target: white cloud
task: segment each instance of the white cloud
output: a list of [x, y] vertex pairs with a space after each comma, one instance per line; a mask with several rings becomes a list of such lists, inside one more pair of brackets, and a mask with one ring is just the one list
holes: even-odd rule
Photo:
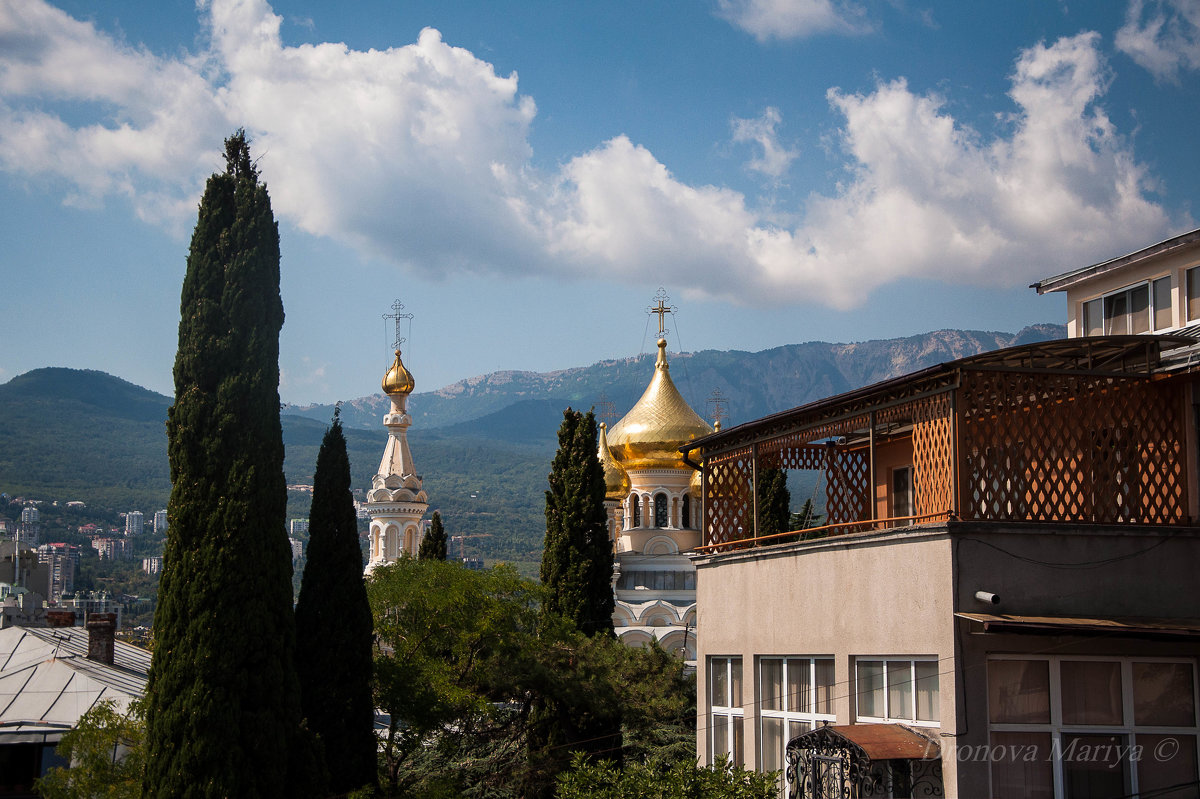
[[868, 31], [870, 27], [861, 8], [849, 3], [836, 3], [831, 0], [718, 0], [718, 15], [762, 41], [773, 39], [791, 39], [824, 33], [854, 34]]
[[738, 143], [753, 142], [761, 146], [762, 154], [746, 163], [748, 168], [776, 181], [780, 180], [788, 170], [792, 162], [798, 155], [797, 151], [789, 149], [780, 143], [776, 130], [781, 121], [779, 109], [768, 106], [761, 117], [750, 119], [735, 118], [732, 122], [733, 132], [733, 141]]
[[[517, 75], [497, 76], [493, 67], [427, 28], [413, 45], [359, 52], [340, 44], [283, 46], [277, 17], [262, 0], [215, 0], [202, 11], [211, 33], [209, 49], [192, 57], [165, 58], [125, 45], [35, 0], [0, 7], [0, 169], [60, 181], [79, 202], [126, 196], [142, 216], [189, 226], [203, 179], [220, 162], [219, 141], [240, 124], [248, 128], [278, 215], [310, 231], [431, 276], [460, 271], [580, 276], [686, 285], [693, 294], [772, 303], [807, 302], [850, 307], [881, 285], [910, 277], [1008, 286], [1102, 258], [1170, 229], [1169, 219], [1149, 197], [1146, 172], [1099, 105], [1109, 77], [1092, 33], [1029, 48], [1016, 62], [1010, 94], [1014, 107], [1003, 135], [988, 139], [954, 120], [938, 95], [916, 93], [901, 79], [882, 83], [869, 94], [828, 93], [829, 104], [840, 117], [846, 179], [833, 194], [808, 197], [804, 221], [794, 229], [775, 225], [735, 190], [682, 183], [650, 151], [621, 135], [571, 159], [551, 175], [534, 169], [528, 136], [535, 103], [518, 93]], [[777, 142], [778, 113], [770, 110], [733, 133], [762, 147], [759, 171], [782, 174], [793, 154]]]
[[1200, 69], [1200, 0], [1131, 0], [1127, 9], [1126, 22], [1116, 35], [1115, 45], [1160, 80], [1178, 82], [1181, 72]]

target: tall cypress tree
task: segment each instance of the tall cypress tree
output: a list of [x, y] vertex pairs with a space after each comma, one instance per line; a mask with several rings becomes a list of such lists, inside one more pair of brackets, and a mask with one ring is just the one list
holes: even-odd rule
[[243, 130], [225, 141], [226, 170], [208, 179], [190, 246], [182, 291], [178, 349], [174, 369], [176, 399], [168, 414], [167, 429], [172, 490], [168, 507], [169, 528], [155, 620], [155, 647], [148, 688], [147, 757], [143, 794], [152, 797], [258, 797], [294, 791], [288, 757], [297, 751], [300, 712], [294, 659], [295, 631], [292, 612], [291, 555], [285, 531], [286, 499], [278, 390], [278, 339], [284, 316], [279, 290], [279, 239], [267, 192], [251, 159]]
[[608, 535], [606, 514], [603, 504], [606, 491], [602, 467], [597, 456], [597, 428], [593, 412], [582, 413], [567, 408], [558, 433], [559, 444], [549, 476], [550, 489], [546, 493], [546, 535], [540, 573], [542, 583], [548, 588], [546, 609], [572, 620], [585, 635], [613, 634], [614, 597], [612, 589], [613, 551]]
[[308, 726], [323, 742], [331, 792], [342, 794], [376, 782], [376, 741], [373, 730], [374, 716], [371, 688], [373, 649], [373, 622], [364, 580], [346, 443], [337, 409], [326, 432], [317, 459], [310, 513], [310, 538], [302, 585], [295, 613], [297, 629], [297, 670], [300, 678], [302, 710]]
[[790, 493], [787, 487], [787, 472], [777, 467], [765, 467], [759, 469], [757, 474], [758, 518], [757, 536], [764, 536], [787, 532], [791, 529]]
[[447, 537], [439, 511], [434, 511], [429, 532], [422, 541], [418, 550], [418, 560], [424, 560], [434, 559], [445, 561], [448, 554]]

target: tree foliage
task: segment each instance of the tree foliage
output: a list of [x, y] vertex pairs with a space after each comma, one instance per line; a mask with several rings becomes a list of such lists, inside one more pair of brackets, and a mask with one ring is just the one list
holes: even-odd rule
[[70, 768], [53, 767], [36, 785], [37, 793], [45, 799], [138, 799], [142, 794], [142, 781], [145, 762], [145, 728], [141, 702], [134, 702], [123, 712], [119, 711], [111, 700], [103, 700], [81, 716], [75, 728], [65, 733], [57, 747], [57, 754], [70, 762]]
[[580, 745], [530, 747], [530, 738], [545, 742], [547, 717], [534, 712], [535, 707], [553, 706], [575, 728], [589, 729], [596, 719], [624, 718], [627, 726], [615, 736], [591, 742], [604, 756], [691, 760], [694, 753], [695, 690], [692, 678], [684, 674], [682, 662], [660, 648], [630, 649], [611, 636], [584, 636], [571, 622], [540, 610], [544, 587], [519, 577], [509, 566], [473, 572], [456, 563], [403, 559], [374, 571], [368, 585], [379, 643], [376, 662], [376, 702], [392, 719], [381, 757], [387, 792], [409, 796], [475, 796], [506, 797], [551, 795], [557, 774], [569, 766], [570, 752]]
[[696, 799], [774, 799], [778, 792], [775, 775], [730, 768], [723, 763], [707, 766], [697, 766], [683, 759], [672, 763], [636, 763], [620, 768], [608, 760], [590, 764], [577, 756], [570, 769], [559, 777], [557, 799]]
[[541, 568], [541, 581], [547, 587], [546, 610], [571, 620], [584, 634], [611, 633], [614, 599], [612, 587], [613, 554], [604, 506], [605, 486], [602, 467], [597, 457], [597, 429], [594, 415], [590, 410], [586, 414], [567, 408], [558, 433], [559, 446], [552, 463], [546, 500], [546, 533]]
[[418, 550], [418, 559], [424, 560], [433, 559], [444, 561], [447, 559], [447, 535], [443, 525], [440, 513], [435, 511], [432, 518], [429, 532], [422, 541]]
[[151, 796], [261, 796], [302, 793], [312, 785], [287, 779], [313, 758], [298, 736], [300, 713], [294, 658], [295, 632], [292, 610], [291, 555], [284, 528], [286, 501], [278, 390], [278, 339], [284, 316], [279, 291], [279, 239], [267, 192], [252, 163], [244, 133], [240, 130], [226, 142], [226, 171], [209, 177], [191, 242], [182, 292], [178, 350], [174, 370], [176, 399], [168, 414], [167, 431], [172, 490], [168, 506], [169, 529], [155, 623], [156, 646], [148, 688], [146, 793]]
[[765, 536], [788, 532], [791, 528], [790, 493], [787, 487], [787, 472], [777, 467], [758, 468], [756, 476], [757, 483], [758, 515], [757, 536]]
[[295, 613], [297, 631], [296, 666], [300, 681], [302, 713], [310, 730], [322, 739], [329, 776], [329, 788], [335, 793], [344, 793], [376, 782], [376, 745], [371, 687], [373, 648], [372, 616], [365, 586], [357, 520], [351, 490], [349, 462], [338, 411], [325, 434], [317, 459], [309, 519], [309, 543], [302, 585]]

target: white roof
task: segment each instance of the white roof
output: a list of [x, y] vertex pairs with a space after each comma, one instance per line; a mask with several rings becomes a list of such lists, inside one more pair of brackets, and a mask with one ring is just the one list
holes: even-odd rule
[[150, 652], [119, 641], [115, 642], [114, 666], [86, 659], [88, 633], [80, 627], [30, 628], [15, 626], [0, 630], [0, 744], [57, 741], [64, 731], [71, 729], [85, 712], [102, 700], [112, 700], [119, 711], [123, 710], [134, 699], [144, 694], [151, 657]]

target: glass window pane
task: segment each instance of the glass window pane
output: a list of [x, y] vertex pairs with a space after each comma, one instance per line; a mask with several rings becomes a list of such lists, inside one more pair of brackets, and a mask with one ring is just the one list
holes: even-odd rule
[[1149, 332], [1150, 326], [1149, 286], [1145, 284], [1130, 289], [1129, 294], [1130, 332], [1137, 334]]
[[1187, 270], [1186, 277], [1186, 292], [1187, 314], [1188, 320], [1194, 320], [1200, 318], [1200, 266]]
[[766, 772], [778, 770], [782, 768], [783, 737], [784, 721], [779, 718], [763, 717], [762, 722], [762, 739], [760, 743], [760, 749], [761, 771]]
[[1063, 734], [1061, 754], [1065, 799], [1123, 799], [1130, 794], [1130, 778], [1128, 738], [1123, 735], [1089, 734]]
[[1195, 726], [1195, 698], [1192, 667], [1190, 663], [1163, 663], [1133, 662], [1132, 667], [1135, 724], [1161, 726]]
[[712, 739], [712, 748], [713, 760], [715, 761], [722, 755], [729, 756], [729, 717], [721, 714], [713, 714], [710, 727]]
[[710, 662], [711, 683], [710, 706], [728, 707], [728, 658], [712, 658]]
[[935, 661], [919, 661], [915, 663], [916, 685], [916, 702], [917, 720], [924, 721], [938, 721], [940, 717], [939, 694], [939, 663]]
[[1109, 335], [1115, 335], [1128, 334], [1128, 292], [1122, 292], [1105, 298], [1104, 299], [1105, 333]]
[[761, 706], [763, 710], [776, 711], [785, 710], [783, 695], [783, 660], [774, 658], [765, 658], [760, 661], [761, 679], [760, 683], [761, 697]]
[[807, 732], [811, 731], [812, 725], [806, 722], [790, 721], [788, 723], [788, 739], [789, 743], [793, 739]]
[[1169, 276], [1153, 281], [1154, 303], [1154, 326], [1157, 331], [1171, 327], [1173, 323], [1173, 318], [1171, 298], [1171, 280]]
[[913, 702], [912, 661], [887, 661], [887, 717], [892, 718], [912, 719], [914, 715]]
[[816, 704], [814, 712], [822, 714], [834, 714], [833, 701], [835, 681], [834, 659], [817, 659], [815, 662]]
[[1096, 299], [1083, 304], [1083, 324], [1085, 336], [1099, 336], [1103, 335], [1103, 325], [1102, 300]]
[[730, 689], [731, 707], [742, 707], [742, 665], [741, 658], [730, 658]]
[[857, 661], [858, 716], [879, 717], [884, 717], [884, 694], [883, 661]]
[[1062, 661], [1060, 666], [1063, 724], [1122, 724], [1121, 672], [1119, 663], [1099, 661]]
[[[1195, 785], [1198, 779], [1196, 737], [1188, 735], [1159, 735], [1137, 734], [1136, 741], [1142, 754], [1136, 765], [1138, 776], [1139, 794], [1144, 797], [1152, 796], [1156, 799], [1195, 799], [1200, 792]], [[1181, 786], [1173, 790], [1168, 790], [1173, 786]]]
[[732, 762], [735, 767], [744, 767], [745, 763], [744, 756], [744, 750], [743, 717], [736, 715], [733, 719], [733, 739]]
[[997, 799], [1053, 799], [1053, 768], [1051, 754], [1051, 735], [1047, 732], [992, 732], [990, 736], [991, 784], [991, 795]]
[[989, 721], [997, 723], [1050, 723], [1049, 661], [993, 660], [988, 665]]
[[788, 659], [787, 664], [787, 680], [788, 688], [786, 709], [790, 712], [812, 712], [812, 696], [810, 686], [810, 661], [806, 659]]

